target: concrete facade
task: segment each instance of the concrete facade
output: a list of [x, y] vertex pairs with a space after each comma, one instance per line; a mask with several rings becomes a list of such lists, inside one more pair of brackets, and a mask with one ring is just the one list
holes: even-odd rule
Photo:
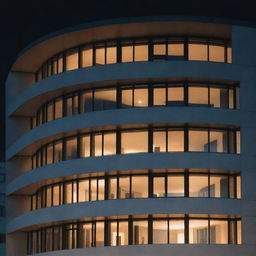
[[[146, 21], [140, 20], [128, 22], [109, 21], [109, 24], [88, 24], [82, 28], [73, 31], [67, 30], [45, 38], [32, 45], [21, 54], [10, 71], [6, 84], [6, 155], [7, 183], [6, 187], [7, 201], [7, 256], [20, 256], [27, 255], [27, 232], [43, 227], [91, 218], [129, 215], [162, 214], [196, 214], [234, 216], [240, 216], [242, 220], [242, 244], [168, 244], [162, 245], [156, 244], [62, 250], [51, 252], [38, 253], [37, 255], [156, 255], [162, 256], [169, 255], [217, 255], [234, 256], [239, 255], [254, 256], [256, 248], [256, 155], [254, 147], [256, 140], [256, 102], [255, 98], [256, 64], [255, 50], [256, 40], [256, 28], [211, 23], [208, 30], [205, 22], [174, 21], [165, 17], [165, 21], [158, 20]], [[179, 169], [218, 169], [224, 172], [237, 171], [241, 174], [241, 199], [207, 198], [155, 198], [99, 201], [62, 205], [30, 211], [31, 194], [44, 185], [99, 173], [122, 172], [130, 170]], [[119, 154], [108, 156], [74, 159], [51, 164], [32, 169], [31, 157], [34, 152], [47, 143], [60, 138], [88, 131], [132, 127], [149, 127], [153, 124], [187, 124], [211, 127], [224, 126], [229, 128], [239, 127], [241, 134], [241, 154], [194, 152], [141, 153], [125, 155]], [[31, 129], [31, 118], [35, 117], [37, 109], [46, 102], [58, 96], [81, 89], [133, 82], [145, 82], [158, 81], [162, 79], [167, 81], [177, 79], [197, 80], [226, 83], [235, 82], [240, 84], [240, 109], [227, 109], [192, 106], [133, 108], [108, 110], [74, 115], [54, 120]], [[155, 62], [151, 61], [94, 66], [65, 72], [51, 76], [36, 82], [35, 75], [40, 65], [50, 57], [63, 50], [84, 43], [110, 39], [182, 34], [199, 36], [229, 38], [232, 43], [232, 63], [223, 63], [199, 61], [180, 61], [172, 60]], [[64, 40], [63, 45], [59, 46], [60, 40]]]

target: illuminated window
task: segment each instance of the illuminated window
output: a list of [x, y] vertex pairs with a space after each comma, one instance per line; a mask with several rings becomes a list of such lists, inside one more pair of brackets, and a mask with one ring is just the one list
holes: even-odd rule
[[[94, 96], [94, 109], [95, 111], [100, 110], [112, 109], [116, 108], [116, 90], [114, 89], [109, 89], [105, 90], [96, 90]], [[87, 100], [88, 102], [88, 97]]]
[[80, 157], [90, 157], [90, 135], [86, 135], [81, 137], [80, 152]]
[[122, 154], [139, 153], [148, 152], [148, 131], [135, 131], [131, 132], [127, 131], [129, 132], [122, 132], [121, 135], [121, 152]]
[[158, 221], [154, 220], [153, 223], [153, 244], [167, 244], [168, 242], [168, 221], [166, 220], [160, 220]]
[[72, 50], [67, 53], [66, 56], [66, 69], [67, 71], [71, 70], [78, 69], [78, 50], [76, 49], [77, 50]]
[[228, 192], [229, 188], [228, 183], [228, 177], [226, 176], [210, 176], [210, 189], [209, 187], [210, 193], [210, 197], [218, 197], [227, 198], [228, 196]]
[[148, 61], [148, 45], [135, 45], [134, 48], [134, 60], [135, 62], [144, 61]]
[[208, 131], [198, 130], [194, 130], [190, 129], [189, 132], [189, 151], [202, 152], [208, 152], [208, 145], [209, 147], [208, 140]]
[[106, 64], [113, 64], [117, 62], [117, 48], [114, 46], [110, 47], [107, 47], [106, 50]]
[[208, 55], [207, 44], [193, 43], [189, 43], [188, 50], [188, 58], [189, 60], [206, 61], [208, 60]]
[[148, 244], [148, 222], [146, 221], [134, 221], [133, 224], [133, 244], [137, 245], [142, 244]]
[[169, 223], [169, 243], [172, 244], [184, 244], [185, 238], [185, 229], [184, 220], [170, 220]]
[[213, 45], [209, 45], [209, 61], [218, 62], [225, 62], [225, 47], [223, 46]]
[[133, 62], [133, 46], [131, 45], [127, 45], [129, 46], [122, 46], [122, 62]]
[[148, 176], [133, 176], [132, 179], [132, 195], [131, 193], [132, 198], [147, 198], [148, 196]]
[[153, 105], [159, 106], [163, 106], [166, 105], [166, 89], [164, 88], [154, 88], [154, 96]]
[[192, 244], [207, 244], [208, 242], [208, 220], [189, 220], [189, 243]]
[[103, 149], [104, 151], [104, 155], [112, 155], [116, 154], [116, 133], [105, 133], [104, 136], [104, 149]]
[[167, 143], [166, 135], [166, 131], [154, 131], [153, 134], [153, 152], [166, 152], [166, 141]]
[[188, 102], [189, 104], [193, 104], [197, 105], [198, 104], [208, 106], [208, 88], [206, 87], [199, 87], [189, 86], [188, 93]]
[[134, 89], [134, 106], [137, 107], [147, 107], [148, 105], [148, 89]]
[[105, 49], [102, 45], [102, 47], [98, 46], [97, 47], [95, 50], [95, 65], [104, 65], [105, 63]]
[[225, 220], [210, 220], [210, 243], [213, 244], [228, 244], [228, 222]]
[[99, 247], [104, 246], [104, 222], [96, 222], [96, 247]]
[[208, 197], [209, 193], [208, 180], [208, 175], [190, 175], [189, 178], [189, 197]]
[[83, 113], [93, 111], [93, 96], [92, 91], [86, 91], [81, 94], [81, 105], [80, 110], [81, 108], [81, 113]]
[[167, 183], [167, 197], [183, 197], [185, 192], [184, 189], [184, 175], [177, 175], [173, 176], [168, 176]]
[[77, 157], [77, 138], [70, 138], [72, 139], [67, 139], [66, 142], [66, 157], [65, 155], [66, 160], [73, 159]]
[[168, 130], [168, 152], [183, 152], [184, 150], [184, 131], [177, 130], [173, 129], [174, 130]]
[[165, 197], [165, 181], [166, 181], [165, 177], [154, 177], [153, 182], [153, 196], [156, 197]]
[[130, 177], [120, 177], [119, 180], [119, 198], [121, 199], [126, 198], [130, 198]]
[[89, 67], [93, 65], [93, 50], [91, 46], [86, 47], [82, 48], [81, 53], [81, 60], [82, 58], [81, 65], [83, 67]]

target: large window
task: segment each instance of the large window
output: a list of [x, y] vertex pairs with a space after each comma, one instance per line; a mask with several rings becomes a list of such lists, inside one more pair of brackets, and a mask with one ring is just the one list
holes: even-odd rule
[[108, 155], [121, 154], [146, 153], [177, 152], [202, 152], [225, 153], [240, 153], [240, 131], [236, 129], [206, 128], [189, 128], [185, 127], [181, 128], [168, 127], [166, 128], [154, 128], [148, 129], [142, 128], [125, 130], [109, 131], [102, 131], [78, 135], [61, 139], [47, 144], [41, 147], [38, 151], [33, 154], [31, 159], [32, 163], [32, 168], [37, 168], [45, 165], [79, 157], [95, 157]]
[[32, 118], [31, 123], [32, 128], [41, 124], [67, 116], [85, 113], [87, 112], [113, 109], [120, 108], [130, 108], [153, 107], [166, 106], [170, 107], [179, 106], [186, 106], [205, 107], [216, 108], [235, 109], [239, 109], [239, 88], [237, 85], [200, 83], [188, 82], [184, 82], [142, 84], [105, 87], [78, 91], [61, 96], [54, 99], [41, 106], [37, 112], [36, 117]]
[[212, 170], [195, 169], [187, 170], [180, 169], [176, 170], [172, 169], [163, 171], [165, 170], [149, 170], [146, 173], [138, 170], [134, 171], [129, 174], [124, 174], [103, 176], [83, 178], [61, 182], [41, 187], [36, 193], [31, 196], [31, 210], [60, 205], [65, 204], [103, 200], [127, 199], [136, 198], [176, 197], [195, 197], [228, 198], [241, 198], [241, 178], [239, 173], [223, 173]]
[[154, 215], [152, 216], [130, 216], [130, 219], [111, 216], [110, 218], [101, 218], [101, 220], [96, 220], [92, 221], [88, 220], [41, 228], [36, 230], [27, 232], [27, 255], [44, 252], [57, 250], [109, 246], [143, 245], [148, 244], [183, 244], [187, 243], [192, 244], [241, 244], [241, 217], [214, 216], [209, 217], [204, 215], [161, 215], [163, 216]]
[[228, 63], [232, 63], [232, 50], [230, 41], [223, 39], [209, 39], [185, 37], [164, 37], [157, 38], [125, 40], [98, 42], [78, 46], [56, 55], [47, 60], [39, 69], [36, 73], [36, 79], [37, 81], [62, 72], [82, 68], [86, 68], [95, 65], [100, 65], [131, 62], [150, 61], [173, 60], [187, 60], [206, 61]]

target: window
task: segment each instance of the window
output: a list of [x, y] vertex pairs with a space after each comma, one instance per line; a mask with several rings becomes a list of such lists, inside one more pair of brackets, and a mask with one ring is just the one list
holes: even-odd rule
[[133, 224], [133, 244], [137, 245], [142, 244], [147, 244], [148, 242], [148, 222], [146, 221], [134, 221]]
[[110, 178], [109, 181], [109, 193], [108, 198], [111, 199], [117, 199], [117, 178]]
[[119, 198], [122, 199], [126, 198], [130, 198], [130, 177], [126, 177], [126, 176], [124, 177], [120, 177], [119, 180]]
[[90, 155], [90, 135], [85, 135], [81, 137], [80, 142], [81, 143], [80, 146], [80, 157], [90, 157], [91, 153]]
[[60, 142], [56, 142], [54, 145], [54, 161], [55, 163], [63, 160], [61, 159], [63, 158], [62, 156], [63, 146], [62, 141], [58, 141]]
[[190, 129], [189, 132], [189, 151], [202, 152], [208, 152], [208, 131], [198, 130], [194, 130]]
[[209, 61], [218, 62], [225, 62], [225, 48], [224, 46], [214, 45], [209, 45]]
[[183, 40], [175, 40], [169, 39], [168, 48], [168, 56], [184, 56], [184, 44]]
[[169, 223], [169, 243], [172, 244], [183, 244], [185, 240], [185, 229], [184, 220], [170, 220]]
[[147, 107], [148, 105], [148, 89], [146, 88], [144, 89], [134, 89], [134, 106], [137, 107]]
[[55, 119], [62, 118], [63, 116], [63, 103], [62, 99], [57, 99], [55, 102]]
[[165, 197], [165, 184], [166, 180], [165, 177], [154, 177], [153, 182], [153, 196], [156, 197]]
[[210, 133], [210, 140], [209, 142], [210, 152], [228, 152], [228, 135], [226, 131], [217, 131], [211, 130]]
[[202, 44], [198, 43], [189, 43], [188, 50], [188, 59], [190, 60], [203, 61], [207, 61], [208, 59], [208, 52], [207, 45], [206, 43]]
[[189, 86], [188, 93], [188, 102], [189, 104], [198, 105], [203, 105], [208, 107], [208, 88], [206, 87], [199, 87]]
[[228, 244], [228, 222], [225, 220], [210, 220], [210, 243], [213, 244]]
[[134, 60], [135, 62], [144, 61], [148, 61], [148, 45], [144, 44], [145, 45], [141, 44], [143, 45], [135, 45], [134, 48]]
[[148, 152], [148, 132], [146, 131], [134, 131], [132, 132], [122, 132], [121, 135], [121, 152], [122, 154], [139, 153]]
[[115, 46], [111, 46], [113, 47], [107, 47], [106, 50], [107, 51], [106, 56], [107, 60], [106, 58], [106, 64], [113, 64], [117, 62], [117, 47]]
[[67, 53], [66, 58], [66, 69], [67, 71], [71, 70], [78, 69], [78, 50], [76, 49], [74, 50], [72, 50]]
[[81, 53], [81, 57], [82, 61], [81, 66], [84, 67], [89, 67], [93, 65], [93, 50], [91, 46], [87, 46], [87, 47], [82, 48]]
[[93, 111], [93, 95], [92, 91], [86, 91], [81, 94], [81, 105], [80, 110], [81, 108], [81, 113], [89, 112]]
[[166, 131], [154, 131], [153, 134], [153, 152], [166, 152], [166, 141], [167, 143], [166, 135]]
[[160, 220], [158, 221], [154, 220], [153, 223], [153, 244], [167, 244], [168, 242], [168, 221], [166, 220]]
[[147, 198], [148, 196], [148, 176], [133, 176], [132, 179], [132, 195], [131, 193], [132, 198]]
[[189, 178], [189, 197], [208, 197], [209, 194], [208, 193], [209, 189], [208, 184], [208, 175], [190, 175]]
[[165, 106], [166, 104], [166, 88], [155, 88], [153, 89], [154, 91], [154, 95], [153, 93], [154, 97], [153, 104], [155, 106]]
[[167, 104], [168, 106], [183, 105], [180, 103], [183, 103], [184, 99], [184, 88], [182, 87], [169, 87], [168, 90], [168, 95]]
[[77, 157], [77, 138], [70, 138], [72, 139], [67, 139], [66, 142], [66, 160], [68, 160], [73, 159]]
[[208, 244], [208, 220], [195, 220], [191, 219], [190, 221], [189, 219], [189, 243], [192, 244]]
[[122, 62], [133, 62], [133, 46], [131, 45], [124, 45], [126, 46], [122, 46]]
[[112, 109], [116, 108], [116, 90], [114, 89], [109, 89], [107, 90], [96, 90], [95, 92], [94, 105], [94, 109], [95, 111], [100, 110]]
[[184, 131], [177, 130], [173, 129], [174, 130], [168, 130], [168, 152], [183, 152], [184, 150]]
[[102, 222], [96, 222], [96, 247], [99, 247], [104, 246], [104, 223]]
[[104, 46], [98, 45], [97, 47], [96, 45], [95, 54], [95, 65], [104, 65], [105, 63], [105, 50]]
[[91, 222], [86, 224], [81, 224], [79, 230], [79, 240], [78, 247], [81, 248], [89, 248], [93, 246], [92, 241], [92, 235], [93, 231]]
[[[220, 108], [228, 108], [228, 94], [228, 90], [224, 88], [210, 88], [210, 105], [211, 107]], [[234, 97], [231, 93], [230, 96], [230, 106], [234, 106], [232, 105]]]
[[227, 198], [228, 196], [228, 189], [229, 191], [228, 182], [229, 184], [228, 178], [227, 176], [210, 176], [210, 197], [216, 197]]
[[79, 194], [78, 199], [79, 197], [79, 202], [82, 202], [89, 201], [89, 180], [81, 180], [79, 183]]
[[110, 246], [119, 246], [128, 245], [128, 222], [126, 221], [111, 221], [110, 224]]
[[173, 176], [168, 176], [167, 185], [167, 196], [170, 197], [180, 197], [184, 196], [185, 191], [184, 190], [184, 175], [177, 175]]

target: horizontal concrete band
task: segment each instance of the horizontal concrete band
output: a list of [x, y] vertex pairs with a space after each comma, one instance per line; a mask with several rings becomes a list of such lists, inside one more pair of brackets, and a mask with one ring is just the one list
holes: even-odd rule
[[89, 173], [106, 172], [128, 170], [156, 169], [173, 168], [199, 168], [212, 169], [235, 170], [241, 170], [241, 165], [240, 156], [235, 154], [215, 153], [182, 153], [147, 153], [135, 154], [119, 155], [99, 157], [85, 158], [76, 159], [60, 162], [35, 169], [20, 175], [6, 186], [6, 194], [9, 195], [16, 192], [23, 193], [20, 191], [30, 185], [35, 185], [38, 183], [46, 182], [48, 180], [64, 177], [79, 175]]
[[31, 227], [34, 225], [51, 225], [52, 222], [57, 223], [56, 222], [77, 220], [89, 217], [100, 217], [129, 215], [158, 214], [217, 214], [226, 215], [251, 216], [255, 216], [256, 208], [256, 201], [251, 201], [235, 199], [199, 198], [151, 198], [149, 199], [131, 199], [109, 200], [71, 204], [64, 205], [40, 209], [26, 213], [15, 218], [7, 223], [7, 231], [8, 233]]
[[203, 107], [153, 107], [151, 108], [141, 108], [119, 109], [91, 112], [62, 118], [46, 123], [31, 130], [14, 142], [6, 151], [6, 158], [9, 159], [17, 154], [25, 155], [32, 153], [31, 147], [36, 148], [45, 143], [58, 137], [72, 135], [78, 131], [95, 130], [101, 130], [101, 127], [113, 127], [132, 126], [136, 127], [136, 125], [159, 124], [163, 126], [170, 124], [174, 125], [187, 123], [192, 124], [224, 125], [239, 126], [244, 125], [256, 128], [256, 115], [252, 112], [245, 112], [238, 110], [233, 110], [215, 109]]
[[[70, 71], [49, 77], [34, 84], [25, 89], [17, 98], [14, 98], [12, 102], [7, 105], [7, 116], [14, 115], [30, 115], [35, 114], [35, 110], [44, 102], [39, 99], [43, 96], [44, 101], [50, 100], [51, 98], [61, 94], [66, 90], [75, 90], [79, 84], [88, 84], [82, 88], [88, 87], [92, 83], [97, 86], [100, 84], [111, 83], [112, 80], [115, 85], [119, 81], [126, 80], [126, 82], [133, 79], [159, 79], [163, 80], [167, 78], [177, 79], [186, 78], [193, 78], [198, 80], [203, 79], [207, 80], [214, 79], [218, 79], [234, 81], [247, 81], [254, 73], [254, 67], [242, 66], [231, 64], [194, 61], [165, 61], [163, 62], [151, 62], [123, 63], [108, 65], [97, 66]], [[33, 104], [33, 109], [30, 108]]]
[[65, 250], [36, 254], [42, 256], [67, 256], [65, 255], [74, 256], [121, 256], [132, 256], [130, 255], [139, 256], [145, 256], [143, 255], [154, 256], [156, 255], [161, 256], [173, 256], [177, 255], [188, 256], [217, 256], [242, 256], [240, 255], [249, 256], [255, 256], [256, 245], [202, 245], [198, 244], [194, 245], [188, 244], [184, 245], [180, 244], [181, 245], [134, 245], [114, 247], [109, 247], [89, 248], [81, 249]]

